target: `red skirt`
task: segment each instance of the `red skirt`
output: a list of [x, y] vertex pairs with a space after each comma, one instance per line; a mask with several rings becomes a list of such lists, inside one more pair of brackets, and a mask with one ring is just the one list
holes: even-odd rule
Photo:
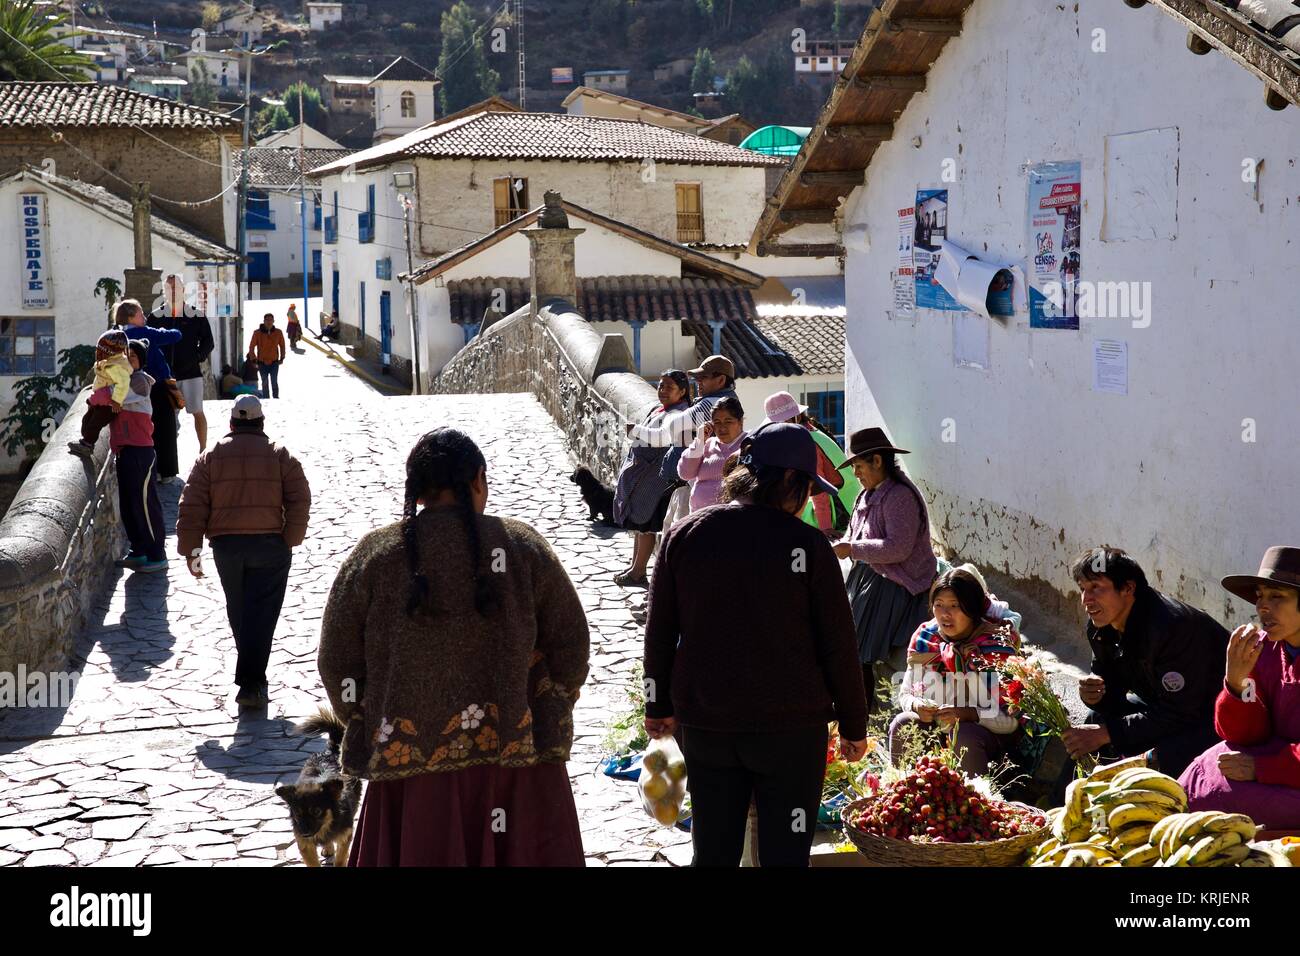
[[585, 862], [576, 807], [565, 764], [540, 763], [531, 767], [511, 768], [489, 765], [368, 783], [348, 865], [368, 867], [419, 866], [584, 866]]

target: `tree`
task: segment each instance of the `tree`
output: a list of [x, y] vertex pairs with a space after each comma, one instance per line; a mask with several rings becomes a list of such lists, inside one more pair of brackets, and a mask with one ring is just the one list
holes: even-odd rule
[[742, 55], [734, 68], [727, 74], [724, 89], [724, 94], [731, 109], [747, 115], [755, 115], [770, 104], [774, 92], [768, 89], [764, 76], [748, 57]]
[[842, 4], [839, 0], [835, 0], [833, 7], [833, 14], [831, 30], [832, 35], [835, 39], [839, 39], [844, 31], [845, 23], [845, 16]]
[[63, 12], [49, 13], [45, 6], [37, 7], [36, 0], [4, 0], [0, 5], [0, 80], [45, 81], [64, 79], [84, 82], [94, 70], [93, 62], [86, 56], [61, 42], [55, 30], [63, 27], [67, 19]]
[[697, 50], [695, 63], [692, 71], [690, 88], [692, 93], [705, 92], [711, 92], [714, 88], [715, 67], [712, 55], [708, 48], [701, 48]]
[[285, 103], [284, 108], [292, 119], [291, 125], [299, 123], [299, 89], [302, 91], [303, 110], [306, 116], [307, 125], [317, 129], [324, 129], [329, 119], [319, 91], [300, 80], [286, 88], [283, 95]]
[[59, 351], [59, 371], [54, 375], [35, 375], [15, 382], [13, 388], [13, 408], [0, 422], [0, 442], [10, 456], [22, 448], [27, 461], [34, 461], [41, 455], [53, 432], [53, 426], [60, 420], [70, 404], [68, 399], [86, 380], [95, 360], [95, 346], [83, 344]]
[[222, 18], [222, 13], [220, 5], [215, 2], [208, 2], [203, 4], [201, 9], [202, 25], [205, 31], [212, 31]]
[[106, 327], [111, 328], [113, 324], [112, 316], [115, 303], [121, 298], [122, 286], [118, 280], [112, 277], [100, 277], [93, 289], [93, 296], [97, 298], [103, 293], [106, 301], [106, 309], [108, 316]]
[[275, 132], [288, 129], [295, 125], [294, 118], [283, 104], [279, 104], [264, 106], [257, 114], [255, 118], [255, 126], [258, 131], [258, 136], [263, 136]]
[[205, 108], [209, 108], [215, 103], [216, 95], [204, 64], [199, 61], [193, 61], [191, 65], [190, 94], [191, 100], [194, 105]]
[[483, 33], [469, 5], [462, 0], [441, 15], [442, 44], [437, 73], [442, 82], [440, 89], [440, 103], [443, 115], [455, 112], [496, 93], [501, 76], [487, 65], [483, 44]]

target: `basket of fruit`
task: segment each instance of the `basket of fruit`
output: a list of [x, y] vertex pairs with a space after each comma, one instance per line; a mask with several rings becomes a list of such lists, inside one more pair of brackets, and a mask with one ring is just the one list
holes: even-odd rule
[[936, 757], [922, 757], [908, 774], [872, 795], [849, 803], [842, 813], [846, 834], [870, 864], [880, 866], [1019, 866], [1027, 850], [1045, 838], [1048, 828], [1045, 816], [1032, 807], [989, 798], [971, 787], [963, 776]]

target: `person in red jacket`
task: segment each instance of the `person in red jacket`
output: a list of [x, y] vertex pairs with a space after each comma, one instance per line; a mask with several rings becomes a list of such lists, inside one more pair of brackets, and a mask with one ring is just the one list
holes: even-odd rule
[[1258, 824], [1273, 829], [1300, 829], [1300, 547], [1274, 547], [1267, 550], [1258, 573], [1226, 576], [1221, 583], [1229, 592], [1256, 605], [1259, 623], [1238, 626], [1229, 639], [1224, 686], [1215, 705], [1215, 729], [1224, 740], [1195, 759], [1179, 780], [1189, 796], [1189, 810], [1217, 810], [1247, 814]]
[[119, 495], [119, 511], [130, 545], [129, 553], [115, 564], [119, 567], [144, 572], [166, 572], [168, 565], [165, 550], [165, 525], [155, 477], [157, 461], [153, 438], [154, 430], [151, 395], [155, 380], [144, 370], [150, 345], [148, 339], [136, 338], [130, 341], [127, 352], [132, 371], [121, 410], [110, 422], [110, 447], [115, 456]]

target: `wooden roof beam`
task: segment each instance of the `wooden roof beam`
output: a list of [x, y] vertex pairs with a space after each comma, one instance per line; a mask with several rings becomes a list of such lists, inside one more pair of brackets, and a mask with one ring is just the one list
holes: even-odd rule
[[818, 171], [809, 171], [800, 174], [799, 181], [801, 185], [809, 187], [827, 186], [832, 187], [855, 187], [861, 185], [864, 180], [864, 170], [859, 168], [850, 170]]
[[835, 208], [804, 208], [800, 209], [782, 210], [779, 217], [782, 222], [789, 224], [825, 224], [834, 222]]
[[885, 141], [891, 138], [893, 134], [893, 123], [878, 123], [876, 124], [850, 124], [830, 125], [826, 126], [824, 134], [827, 139], [833, 141], [839, 139], [849, 140], [854, 139], [858, 140]]
[[853, 77], [852, 84], [856, 89], [897, 91], [913, 93], [923, 91], [926, 85], [926, 74], [894, 75], [875, 74], [877, 75], [857, 76]]
[[891, 33], [913, 32], [951, 37], [961, 34], [962, 23], [961, 18], [935, 18], [903, 17], [887, 20], [884, 25], [885, 31]]
[[815, 257], [838, 256], [844, 255], [843, 246], [837, 243], [801, 243], [781, 244], [764, 241], [758, 244], [758, 255], [763, 256], [792, 257]]

